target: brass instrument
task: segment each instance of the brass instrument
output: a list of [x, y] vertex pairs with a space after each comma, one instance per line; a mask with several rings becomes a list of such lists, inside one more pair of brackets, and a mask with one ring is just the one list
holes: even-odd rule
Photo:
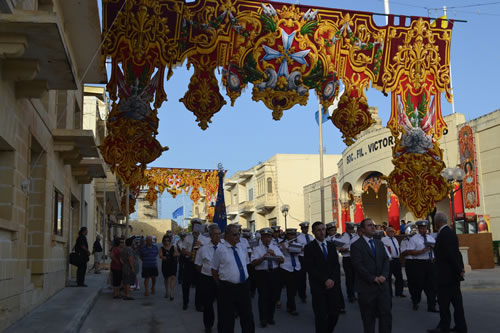
[[196, 257], [197, 252], [199, 248], [196, 244], [198, 240], [198, 234], [195, 235], [193, 232], [193, 245], [191, 253], [191, 258], [192, 262], [194, 262]]

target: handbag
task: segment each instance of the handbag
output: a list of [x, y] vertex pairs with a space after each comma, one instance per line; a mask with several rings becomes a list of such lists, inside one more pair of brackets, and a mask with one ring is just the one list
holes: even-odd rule
[[83, 256], [78, 253], [74, 252], [71, 252], [69, 255], [69, 261], [71, 265], [78, 266], [82, 265], [85, 262]]

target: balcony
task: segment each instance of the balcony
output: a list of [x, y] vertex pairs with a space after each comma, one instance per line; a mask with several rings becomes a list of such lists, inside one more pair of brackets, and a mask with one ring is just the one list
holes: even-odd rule
[[264, 215], [272, 211], [276, 206], [276, 198], [274, 194], [272, 193], [267, 193], [257, 197], [255, 204], [256, 209], [258, 213]]
[[104, 202], [104, 197], [106, 197], [106, 211], [112, 215], [116, 215], [118, 219], [123, 218], [120, 205], [121, 203], [121, 194], [122, 189], [121, 185], [116, 177], [110, 170], [106, 170], [106, 178], [97, 178], [95, 181], [96, 198], [102, 203]]
[[253, 213], [255, 210], [254, 203], [251, 201], [244, 201], [239, 204], [239, 215], [244, 215]]
[[254, 175], [254, 173], [252, 172], [243, 172], [239, 174], [238, 182], [239, 184], [243, 184], [249, 181]]

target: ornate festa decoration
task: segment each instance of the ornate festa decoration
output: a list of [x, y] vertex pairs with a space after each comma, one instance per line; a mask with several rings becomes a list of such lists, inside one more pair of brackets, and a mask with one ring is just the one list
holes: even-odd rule
[[479, 198], [479, 185], [476, 164], [476, 151], [473, 132], [471, 127], [466, 125], [461, 128], [459, 132], [459, 141], [460, 163], [461, 168], [465, 171], [465, 178], [463, 182], [463, 195], [465, 207], [469, 209], [479, 207], [480, 203]]
[[338, 195], [337, 182], [336, 177], [332, 177], [330, 187], [331, 185], [332, 203], [332, 217], [333, 221], [336, 221], [338, 226], [340, 220], [339, 219]]
[[190, 199], [196, 202], [201, 198], [200, 190], [205, 194], [206, 198], [215, 198], [217, 193], [219, 179], [217, 170], [183, 169], [157, 168], [152, 168], [145, 171], [145, 182], [143, 185], [147, 186], [148, 191], [145, 198], [151, 203], [156, 202], [158, 193], [162, 194], [165, 190], [175, 198], [179, 194], [183, 192], [190, 195]]
[[[388, 26], [376, 26], [370, 13], [248, 0], [200, 0], [188, 3], [182, 0], [103, 0], [104, 56], [112, 58], [111, 77], [108, 87], [113, 102], [113, 120], [108, 121], [109, 135], [102, 147], [103, 155], [126, 184], [134, 185], [145, 171], [145, 162], [159, 156], [163, 149], [155, 139], [157, 128], [156, 110], [166, 98], [163, 81], [172, 77], [174, 67], [184, 63], [195, 68], [185, 96], [181, 100], [194, 115], [200, 127], [206, 129], [214, 116], [226, 103], [220, 92], [215, 71], [222, 69], [222, 82], [232, 105], [251, 82], [252, 98], [272, 110], [273, 119], [280, 120], [284, 111], [298, 104], [305, 106], [313, 89], [325, 110], [331, 105], [339, 90], [341, 80], [346, 90], [330, 120], [341, 130], [345, 143], [351, 145], [360, 133], [373, 124], [365, 94], [370, 85], [392, 96], [391, 117], [388, 124], [401, 149], [393, 151], [396, 170], [389, 177], [395, 193], [414, 212], [420, 211], [401, 190], [411, 186], [405, 177], [397, 177], [395, 173], [419, 174], [400, 161], [414, 154], [428, 154], [413, 151], [408, 142], [418, 140], [427, 150], [436, 152], [437, 142], [446, 126], [441, 115], [440, 102], [442, 92], [450, 102], [449, 54], [453, 21], [444, 26], [439, 18], [433, 25], [429, 18], [401, 17], [398, 25], [394, 25], [394, 16], [390, 15]], [[419, 158], [420, 163], [430, 163], [422, 167], [439, 179], [439, 170], [427, 159]], [[414, 185], [432, 192], [430, 185], [417, 177]], [[142, 106], [138, 108], [131, 101], [141, 101]], [[141, 154], [128, 153], [131, 148]], [[152, 109], [143, 106], [153, 102]], [[137, 133], [130, 136], [125, 130]], [[441, 179], [433, 186], [441, 186]], [[433, 203], [440, 198], [435, 194]], [[443, 186], [436, 192], [443, 193]]]
[[369, 189], [371, 188], [374, 192], [376, 196], [377, 199], [378, 197], [378, 193], [382, 184], [383, 184], [382, 181], [381, 174], [377, 173], [369, 176], [363, 181], [362, 188], [363, 192], [367, 194]]

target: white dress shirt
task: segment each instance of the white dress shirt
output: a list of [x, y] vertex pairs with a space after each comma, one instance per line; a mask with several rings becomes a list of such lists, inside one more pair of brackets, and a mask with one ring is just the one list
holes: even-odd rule
[[382, 238], [382, 241], [387, 249], [389, 250], [390, 257], [393, 258], [399, 258], [400, 256], [400, 247], [398, 243], [398, 241], [394, 236], [393, 238], [387, 236]]
[[[297, 241], [303, 245], [303, 247], [309, 243], [310, 242], [314, 240], [314, 238], [312, 235], [308, 234], [307, 235], [310, 237], [306, 237], [306, 234], [302, 233], [302, 231], [297, 237]], [[304, 254], [303, 252], [298, 255], [302, 257]], [[307, 241], [307, 238], [309, 238], [309, 241]]]
[[[221, 281], [231, 282], [229, 283], [237, 284], [241, 283], [240, 278], [240, 273], [235, 257], [231, 244], [228, 243], [230, 242], [226, 242], [218, 247], [213, 256], [211, 264], [211, 268], [218, 271], [219, 277]], [[236, 253], [237, 253], [242, 264], [245, 276], [245, 282], [248, 277], [247, 265], [249, 264], [248, 255], [242, 248], [241, 246], [235, 246]]]
[[[271, 243], [268, 248], [262, 243], [258, 246], [254, 248], [251, 257], [251, 262], [254, 262], [253, 261], [261, 258], [267, 253], [268, 249], [274, 251], [275, 255], [275, 257], [284, 257], [283, 254], [280, 249], [271, 242]], [[264, 260], [259, 264], [255, 266], [256, 271], [257, 270], [268, 270], [269, 268], [268, 260]], [[280, 263], [276, 260], [271, 260], [271, 265], [272, 269], [278, 268], [279, 264]]]
[[319, 246], [322, 252], [323, 252], [323, 243], [325, 246], [326, 252], [328, 255], [328, 246], [326, 238], [324, 238], [326, 239], [322, 242], [316, 239], [315, 240]]
[[[409, 237], [405, 237], [401, 242], [400, 247], [400, 253], [402, 253], [408, 250], [409, 241]], [[415, 258], [411, 255], [405, 255], [405, 260], [410, 260]]]
[[350, 257], [350, 248], [351, 246], [355, 241], [359, 239], [359, 236], [355, 233], [351, 233], [345, 232], [340, 239], [345, 245], [342, 247], [348, 249], [348, 251], [346, 252], [341, 252], [342, 256], [345, 257]]
[[[216, 245], [215, 246], [211, 241], [210, 243], [202, 246], [198, 251], [195, 260], [195, 265], [201, 266], [201, 273], [204, 275], [212, 277], [211, 266], [211, 262], [217, 247], [217, 250], [221, 245], [220, 243]], [[216, 247], [215, 249], [214, 246]]]
[[200, 234], [198, 238], [198, 239], [202, 244], [203, 245], [209, 244], [211, 242], [211, 238], [208, 236], [207, 236]]
[[237, 243], [237, 246], [239, 246], [245, 251], [248, 253], [248, 252], [252, 252], [251, 251], [248, 240], [245, 238], [241, 237], [239, 243]]
[[[426, 247], [425, 245], [424, 236], [420, 235], [421, 234], [417, 234], [410, 238], [407, 250], [421, 250], [425, 248]], [[417, 255], [413, 255], [414, 259], [423, 260], [427, 260], [434, 259], [434, 252], [431, 247], [431, 250], [427, 252]], [[435, 245], [435, 241], [433, 237], [429, 235], [426, 235], [426, 242], [429, 243], [434, 243]]]
[[[298, 271], [301, 269], [301, 268], [300, 262], [298, 258], [298, 253], [290, 253], [290, 252], [286, 250], [282, 251], [282, 252], [284, 256], [284, 262], [279, 267], [289, 272]], [[289, 245], [291, 244], [295, 244], [302, 245], [296, 240], [292, 240], [294, 241], [290, 242], [287, 240], [281, 244], [281, 245], [287, 249], [288, 249]], [[296, 265], [294, 269], [293, 267], [292, 260], [292, 256], [294, 256]]]

